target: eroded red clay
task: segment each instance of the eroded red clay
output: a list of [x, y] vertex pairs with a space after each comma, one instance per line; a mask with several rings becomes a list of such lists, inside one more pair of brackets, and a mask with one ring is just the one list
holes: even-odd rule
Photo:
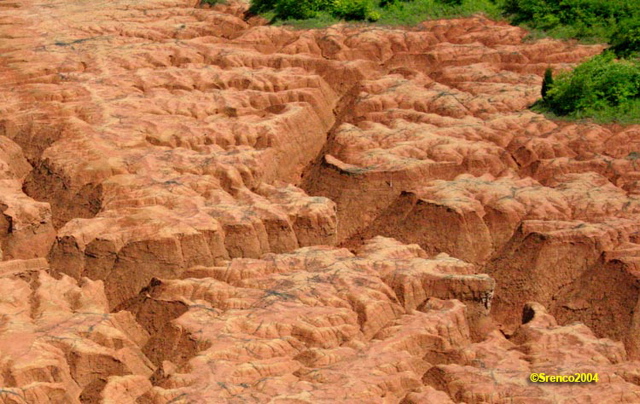
[[[199, 9], [194, 0], [39, 3], [17, 0], [1, 8], [0, 105], [0, 329], [0, 397], [7, 403], [329, 402], [376, 403], [638, 402], [640, 348], [638, 198], [640, 127], [554, 122], [526, 110], [538, 97], [544, 69], [567, 69], [603, 48], [549, 40], [523, 42], [526, 31], [479, 17], [425, 22], [413, 30], [341, 25], [314, 31], [294, 31], [245, 17], [246, 3]], [[531, 372], [551, 374], [599, 373], [599, 384], [529, 384]]]

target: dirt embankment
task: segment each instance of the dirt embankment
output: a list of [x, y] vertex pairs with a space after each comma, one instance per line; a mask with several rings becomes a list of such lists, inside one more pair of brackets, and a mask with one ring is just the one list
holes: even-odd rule
[[[287, 403], [564, 402], [637, 402], [640, 392], [639, 233], [640, 128], [550, 121], [525, 109], [537, 99], [545, 68], [567, 69], [603, 49], [549, 40], [524, 42], [525, 30], [480, 18], [425, 22], [414, 30], [340, 26], [314, 31], [293, 31], [247, 17], [243, 2], [200, 9], [194, 0], [83, 2], [17, 1], [0, 6], [0, 279], [0, 398], [6, 403], [162, 403], [269, 402]], [[550, 374], [598, 373], [601, 383], [585, 385], [527, 383], [531, 371]]]

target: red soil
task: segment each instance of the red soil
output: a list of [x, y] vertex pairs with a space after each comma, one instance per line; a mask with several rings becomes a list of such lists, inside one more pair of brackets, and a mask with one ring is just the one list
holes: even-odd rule
[[[200, 9], [195, 0], [80, 2], [18, 0], [0, 4], [0, 318], [0, 401], [8, 403], [175, 403], [262, 402], [285, 403], [511, 403], [640, 402], [640, 282], [639, 128], [551, 121], [526, 109], [537, 99], [545, 68], [567, 69], [603, 49], [550, 40], [524, 42], [525, 30], [479, 17], [425, 22], [413, 30], [339, 25], [314, 32], [269, 26], [257, 18], [246, 18], [244, 2]], [[527, 382], [532, 371], [550, 374], [599, 373], [599, 384], [538, 384]]]

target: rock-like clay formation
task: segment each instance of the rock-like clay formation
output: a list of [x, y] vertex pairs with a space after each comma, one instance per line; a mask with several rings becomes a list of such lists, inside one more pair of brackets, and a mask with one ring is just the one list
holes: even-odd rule
[[[12, 0], [0, 6], [0, 402], [13, 403], [387, 403], [640, 402], [640, 198], [640, 127], [552, 121], [526, 108], [538, 98], [544, 69], [567, 70], [604, 48], [551, 40], [525, 41], [526, 30], [480, 17], [425, 22], [411, 29], [338, 25], [317, 31], [276, 27], [247, 13], [248, 3], [239, 0], [202, 8], [197, 0], [117, 0], [106, 2]], [[554, 375], [598, 373], [598, 384], [539, 384], [528, 381], [531, 373]]]
[[136, 377], [144, 379], [147, 383], [154, 370], [152, 362], [142, 353], [140, 346], [149, 339], [149, 335], [129, 311], [109, 312], [102, 281], [94, 281], [84, 278], [79, 282], [67, 276], [57, 280], [48, 274], [46, 261], [42, 258], [29, 260], [16, 260], [0, 264], [0, 308], [2, 315], [2, 328], [0, 332], [0, 365], [3, 371], [0, 376], [1, 394], [4, 403], [64, 403], [97, 402], [102, 388], [109, 387], [120, 377]]
[[329, 400], [379, 402], [383, 396], [398, 401], [422, 386], [421, 378], [425, 371], [462, 347], [470, 345], [474, 335], [482, 339], [495, 282], [486, 275], [477, 274], [475, 266], [444, 255], [431, 259], [416, 245], [404, 245], [394, 240], [379, 237], [368, 241], [355, 255], [347, 250], [325, 247], [307, 247], [288, 254], [266, 255], [261, 259], [235, 259], [227, 267], [196, 267], [184, 274], [188, 278], [162, 281], [155, 279], [138, 295], [118, 308], [131, 312], [151, 336], [142, 351], [159, 367], [154, 377], [157, 384], [145, 394], [154, 402], [166, 402], [185, 396], [196, 402], [221, 402], [229, 400], [264, 402], [274, 399], [313, 402]]

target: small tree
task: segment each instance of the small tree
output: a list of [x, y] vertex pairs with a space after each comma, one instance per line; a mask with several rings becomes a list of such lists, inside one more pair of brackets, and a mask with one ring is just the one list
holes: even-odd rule
[[348, 20], [364, 20], [371, 17], [373, 10], [373, 2], [370, 0], [333, 0], [331, 12], [334, 16]]
[[541, 95], [544, 101], [545, 100], [549, 91], [553, 86], [553, 73], [551, 68], [547, 68], [545, 71], [544, 77], [541, 90]]
[[278, 18], [285, 20], [288, 19], [306, 19], [315, 17], [318, 13], [320, 11], [326, 10], [331, 4], [331, 0], [276, 0], [275, 5], [275, 10]]
[[629, 58], [636, 57], [640, 57], [640, 19], [627, 19], [619, 24], [617, 29], [610, 38], [611, 48], [618, 57]]

